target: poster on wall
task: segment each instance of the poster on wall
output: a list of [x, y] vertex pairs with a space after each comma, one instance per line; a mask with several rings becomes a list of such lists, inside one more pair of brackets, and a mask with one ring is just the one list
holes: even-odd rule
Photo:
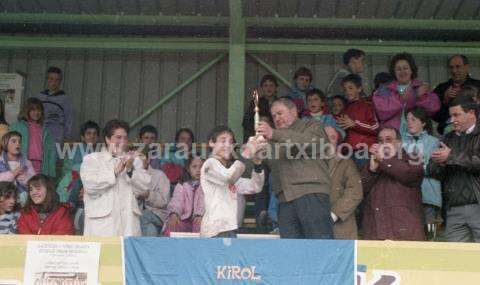
[[24, 285], [72, 284], [79, 285], [98, 285], [98, 274], [100, 250], [100, 243], [92, 242], [63, 242], [41, 241], [28, 241], [27, 247], [24, 276]]
[[17, 117], [21, 107], [22, 94], [24, 89], [24, 78], [20, 74], [14, 73], [0, 73], [0, 98], [4, 105], [5, 114], [5, 118], [8, 124], [16, 123]]

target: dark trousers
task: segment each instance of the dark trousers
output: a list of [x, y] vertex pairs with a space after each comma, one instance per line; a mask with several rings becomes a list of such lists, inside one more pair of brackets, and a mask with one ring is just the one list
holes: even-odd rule
[[329, 195], [321, 193], [315, 193], [311, 194], [307, 194], [290, 202], [282, 202], [279, 204], [278, 215], [278, 219], [280, 235], [281, 238], [298, 239], [333, 239], [333, 224], [330, 213], [331, 208]]
[[236, 238], [237, 236], [237, 234], [235, 230], [231, 230], [233, 231], [220, 232], [222, 233], [220, 233], [213, 237], [215, 238]]

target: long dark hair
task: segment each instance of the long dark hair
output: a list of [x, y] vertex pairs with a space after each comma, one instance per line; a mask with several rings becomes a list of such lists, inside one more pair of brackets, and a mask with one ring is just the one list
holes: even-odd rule
[[189, 168], [194, 160], [194, 159], [198, 158], [202, 160], [202, 161], [206, 161], [205, 160], [200, 154], [190, 154], [188, 159], [185, 164], [184, 172], [180, 180], [181, 183], [185, 183], [192, 180], [192, 178], [189, 172]]
[[[27, 212], [33, 207], [37, 209], [41, 213], [49, 213], [57, 209], [60, 204], [59, 197], [55, 189], [53, 181], [47, 176], [42, 174], [38, 174], [30, 178], [27, 183], [28, 194], [28, 199], [24, 208]], [[37, 205], [31, 200], [30, 193], [33, 186], [43, 185], [46, 189], [46, 195], [45, 200], [41, 205]]]
[[425, 124], [424, 129], [428, 134], [432, 134], [432, 130], [433, 130], [432, 126], [432, 122], [425, 109], [420, 107], [415, 107], [415, 108], [407, 112], [406, 115], [407, 115], [410, 113], [416, 118], [420, 120], [421, 122]]
[[[18, 195], [18, 190], [15, 184], [11, 182], [3, 181], [1, 181], [0, 184], [0, 198], [4, 198], [9, 199], [7, 198], [14, 197], [16, 200]], [[17, 200], [13, 209], [13, 212], [16, 212], [18, 209], [18, 202]]]

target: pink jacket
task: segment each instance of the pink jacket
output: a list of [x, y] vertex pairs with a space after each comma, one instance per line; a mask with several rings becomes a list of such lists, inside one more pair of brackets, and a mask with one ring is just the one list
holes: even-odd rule
[[412, 88], [409, 88], [403, 97], [398, 93], [397, 88], [398, 82], [394, 81], [384, 88], [379, 88], [373, 95], [373, 101], [376, 113], [382, 127], [388, 126], [396, 128], [398, 131], [400, 128], [402, 111], [405, 106], [406, 111], [413, 109], [415, 107], [423, 107], [430, 116], [436, 113], [440, 108], [440, 102], [437, 94], [430, 92], [424, 93], [417, 97], [416, 94], [418, 90], [422, 85], [422, 81], [414, 80], [411, 83]]
[[192, 184], [188, 182], [184, 183], [178, 183], [174, 189], [173, 196], [170, 201], [167, 207], [168, 214], [175, 213], [179, 216], [181, 220], [185, 220], [193, 216], [203, 216], [205, 210], [204, 205], [204, 194], [200, 186], [194, 191]]

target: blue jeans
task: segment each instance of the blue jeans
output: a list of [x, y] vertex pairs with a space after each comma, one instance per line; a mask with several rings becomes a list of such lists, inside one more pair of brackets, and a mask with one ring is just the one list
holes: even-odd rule
[[308, 194], [289, 202], [280, 202], [278, 210], [278, 219], [280, 235], [281, 238], [298, 239], [333, 239], [333, 223], [330, 212], [331, 210], [329, 195], [321, 193], [311, 193], [313, 194]]
[[156, 214], [151, 211], [147, 209], [143, 210], [142, 215], [140, 218], [141, 232], [142, 230], [142, 236], [151, 236], [155, 237], [159, 235], [163, 226], [163, 223], [161, 219]]

